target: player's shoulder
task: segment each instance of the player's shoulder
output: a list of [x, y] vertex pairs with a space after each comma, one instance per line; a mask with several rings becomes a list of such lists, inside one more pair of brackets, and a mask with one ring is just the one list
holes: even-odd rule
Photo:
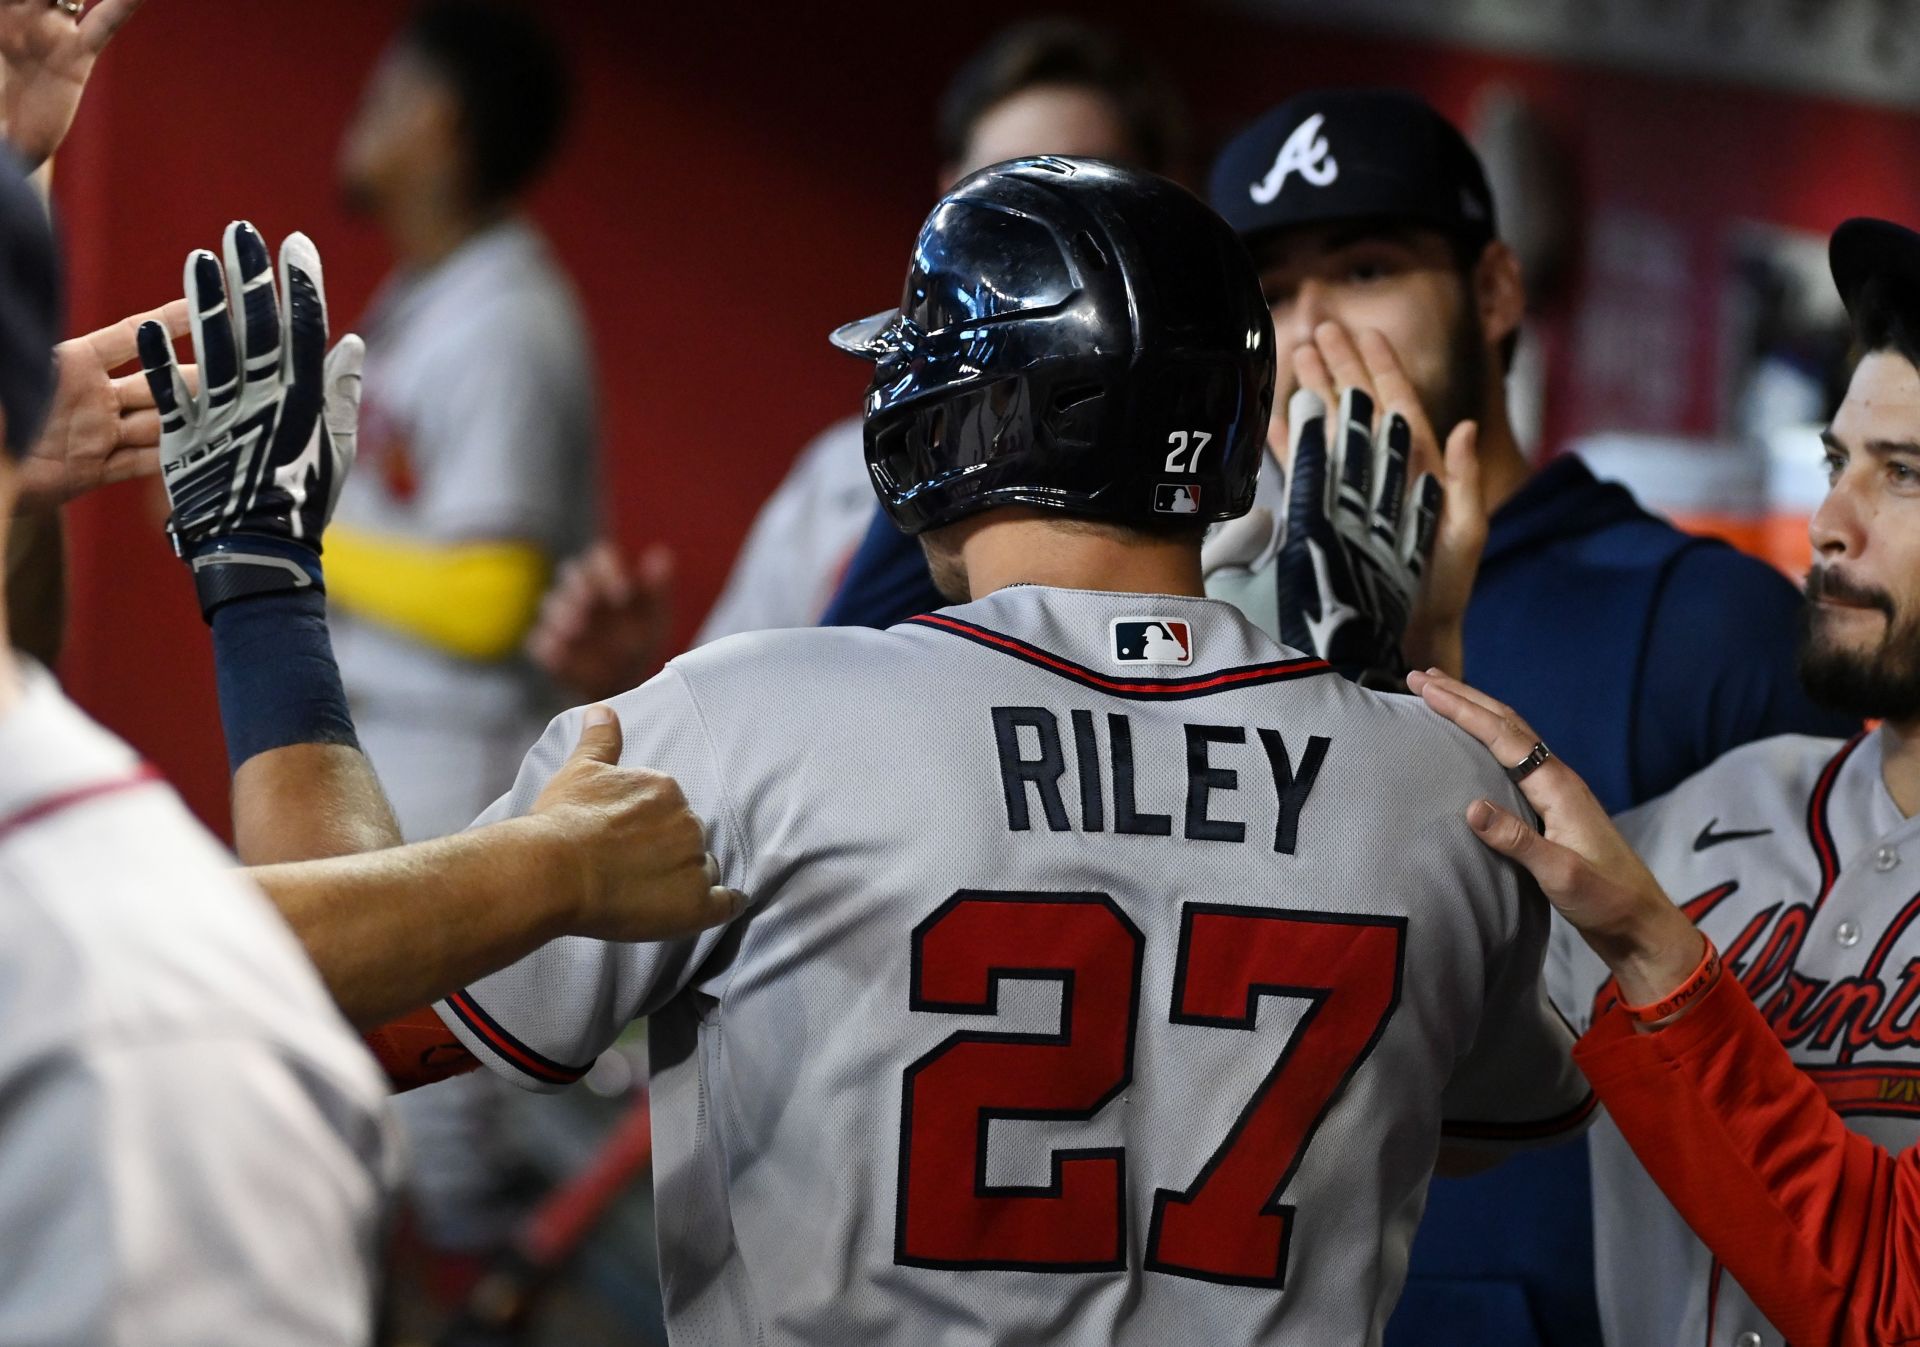
[[1662, 795], [1623, 812], [1615, 819], [1624, 834], [1638, 846], [1655, 846], [1664, 832], [1698, 826], [1701, 810], [1713, 813], [1737, 802], [1752, 808], [1798, 814], [1804, 812], [1809, 797], [1827, 766], [1849, 741], [1836, 738], [1801, 734], [1785, 734], [1757, 740], [1730, 750]]
[[675, 657], [666, 667], [698, 701], [718, 699], [771, 708], [784, 703], [838, 701], [879, 694], [886, 686], [897, 685], [904, 666], [925, 658], [924, 644], [909, 625], [888, 630], [849, 626], [760, 629], [722, 637]]
[[1334, 678], [1357, 721], [1365, 726], [1365, 739], [1384, 755], [1403, 757], [1407, 774], [1417, 774], [1421, 786], [1431, 784], [1475, 798], [1489, 797], [1501, 802], [1518, 795], [1517, 788], [1509, 781], [1501, 763], [1475, 738], [1431, 709], [1418, 696], [1365, 690]]
[[778, 664], [784, 667], [852, 657], [879, 657], [907, 649], [902, 639], [911, 636], [911, 629], [903, 627], [884, 630], [858, 626], [813, 626], [769, 629], [731, 634], [673, 658], [669, 665], [691, 678], [710, 677], [716, 671]]

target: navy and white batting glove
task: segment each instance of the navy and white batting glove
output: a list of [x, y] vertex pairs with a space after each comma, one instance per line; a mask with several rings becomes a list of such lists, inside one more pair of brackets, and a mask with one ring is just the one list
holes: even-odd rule
[[1341, 397], [1334, 429], [1329, 434], [1325, 405], [1317, 395], [1305, 389], [1295, 392], [1287, 409], [1292, 445], [1288, 478], [1286, 533], [1276, 560], [1280, 632], [1284, 643], [1327, 660], [1343, 675], [1371, 686], [1399, 686], [1407, 670], [1400, 645], [1435, 539], [1445, 491], [1430, 473], [1407, 488], [1412, 443], [1409, 424], [1396, 412], [1376, 434], [1374, 400], [1365, 392], [1350, 388]]
[[138, 336], [141, 360], [162, 419], [161, 469], [172, 510], [167, 526], [177, 554], [191, 567], [204, 617], [238, 598], [299, 589], [325, 590], [319, 560], [322, 536], [355, 455], [362, 343], [350, 335], [327, 354], [328, 325], [320, 258], [309, 238], [296, 232], [282, 244], [277, 291], [267, 245], [251, 224], [235, 221], [224, 234], [224, 263], [203, 249], [188, 255], [184, 276], [200, 387], [190, 391], [178, 368], [167, 332], [159, 323], [144, 324]]

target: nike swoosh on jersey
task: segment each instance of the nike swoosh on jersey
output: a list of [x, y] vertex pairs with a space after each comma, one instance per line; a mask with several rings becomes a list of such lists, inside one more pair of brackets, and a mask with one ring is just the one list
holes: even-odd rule
[[1722, 843], [1767, 835], [1773, 832], [1772, 828], [1715, 832], [1714, 829], [1718, 822], [1716, 818], [1709, 821], [1694, 840], [1692, 850], [1697, 853]]

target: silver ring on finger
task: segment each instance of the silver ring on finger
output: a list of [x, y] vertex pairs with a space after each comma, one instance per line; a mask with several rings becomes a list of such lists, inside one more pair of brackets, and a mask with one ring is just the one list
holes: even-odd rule
[[61, 10], [71, 17], [77, 19], [81, 16], [84, 6], [84, 0], [51, 0], [53, 7]]
[[719, 885], [721, 881], [721, 868], [717, 859], [712, 852], [707, 852], [705, 858], [705, 875], [709, 887], [714, 887]]
[[1504, 769], [1509, 780], [1517, 785], [1552, 758], [1552, 754], [1543, 741], [1537, 741], [1529, 753], [1518, 763]]

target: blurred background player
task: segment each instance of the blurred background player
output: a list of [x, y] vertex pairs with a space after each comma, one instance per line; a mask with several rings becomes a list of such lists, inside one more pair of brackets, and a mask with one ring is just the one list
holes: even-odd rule
[[[596, 409], [586, 332], [571, 287], [519, 203], [557, 150], [568, 113], [570, 81], [558, 48], [525, 9], [491, 0], [428, 0], [416, 7], [374, 72], [340, 150], [340, 182], [348, 206], [380, 226], [400, 261], [363, 320], [367, 349], [359, 467], [348, 483], [327, 541], [327, 576], [338, 660], [362, 743], [409, 842], [464, 829], [510, 782], [515, 764], [561, 702], [521, 649], [557, 563], [590, 542], [596, 526]], [[497, 1245], [519, 1209], [494, 1089], [459, 1081], [410, 1096], [398, 1111], [411, 1139], [411, 1190], [425, 1236], [440, 1248], [481, 1252]]]
[[[1355, 383], [1364, 345], [1383, 337], [1397, 356], [1443, 442], [1471, 419], [1489, 529], [1465, 614], [1464, 657], [1469, 677], [1522, 712], [1612, 810], [1662, 793], [1730, 748], [1771, 734], [1848, 732], [1855, 722], [1811, 703], [1792, 662], [1800, 599], [1780, 574], [1719, 542], [1685, 534], [1643, 510], [1622, 486], [1599, 482], [1576, 455], [1563, 455], [1535, 472], [1517, 444], [1507, 406], [1506, 378], [1526, 304], [1518, 263], [1499, 233], [1496, 209], [1479, 157], [1451, 124], [1418, 97], [1393, 91], [1332, 90], [1293, 97], [1244, 128], [1221, 150], [1210, 175], [1209, 199], [1254, 251], [1282, 352], [1282, 381]], [[1403, 1347], [1471, 1342], [1586, 1344], [1599, 1341], [1590, 1221], [1584, 1147], [1523, 1156], [1491, 1175], [1435, 1181], [1388, 1342]], [[1300, 600], [1278, 583], [1279, 526], [1271, 516], [1250, 546], [1240, 522], [1242, 558], [1210, 575], [1208, 588], [1277, 630], [1279, 605]], [[1277, 455], [1289, 439], [1281, 416], [1268, 440]]]
[[[1101, 158], [1179, 177], [1187, 167], [1188, 114], [1174, 84], [1132, 44], [1108, 28], [1079, 19], [1047, 18], [1014, 24], [993, 35], [955, 74], [937, 105], [938, 193], [982, 166], [1022, 156], [1051, 153]], [[806, 446], [755, 520], [725, 586], [695, 636], [695, 646], [743, 631], [812, 625], [818, 622], [879, 626], [943, 605], [917, 547], [876, 510], [862, 452], [860, 418], [854, 414], [828, 427]], [[605, 544], [569, 570], [546, 606], [532, 646], [538, 660], [556, 678], [592, 697], [608, 697], [636, 685], [657, 667], [664, 635], [664, 586], [671, 570], [657, 550], [630, 568]]]
[[556, 708], [554, 694], [519, 651], [556, 564], [589, 542], [594, 524], [596, 430], [591, 362], [572, 289], [518, 203], [557, 149], [569, 102], [568, 75], [550, 38], [519, 9], [486, 0], [429, 0], [416, 9], [375, 72], [341, 150], [340, 180], [348, 204], [381, 226], [400, 260], [363, 323], [368, 345], [360, 469], [349, 482], [329, 544], [329, 576], [340, 661], [364, 741], [410, 841], [463, 828], [501, 789], [520, 753]]

